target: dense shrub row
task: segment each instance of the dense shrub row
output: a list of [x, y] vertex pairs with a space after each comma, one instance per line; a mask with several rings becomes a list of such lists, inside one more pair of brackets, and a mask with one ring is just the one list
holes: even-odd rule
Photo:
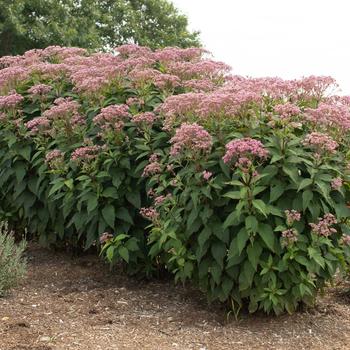
[[150, 274], [164, 268], [174, 274], [176, 280], [189, 280], [207, 293], [211, 300], [228, 301], [235, 311], [247, 303], [251, 312], [261, 309], [267, 312], [293, 312], [300, 303], [312, 304], [318, 290], [340, 269], [346, 266], [349, 253], [350, 233], [346, 220], [348, 216], [348, 154], [350, 119], [350, 99], [331, 94], [336, 82], [330, 77], [313, 77], [287, 81], [275, 78], [252, 79], [229, 75], [227, 65], [209, 60], [203, 50], [169, 48], [152, 52], [148, 48], [126, 45], [116, 49], [115, 54], [89, 54], [82, 49], [54, 47], [28, 52], [22, 56], [0, 58], [0, 190], [2, 215], [18, 230], [25, 227], [45, 244], [102, 245], [102, 253], [112, 263], [123, 261], [129, 273]]

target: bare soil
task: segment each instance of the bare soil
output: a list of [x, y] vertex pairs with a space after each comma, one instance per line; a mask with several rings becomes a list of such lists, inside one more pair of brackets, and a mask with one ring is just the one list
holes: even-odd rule
[[265, 349], [350, 349], [350, 297], [349, 286], [343, 282], [339, 285], [328, 289], [326, 295], [319, 298], [315, 309], [278, 317], [258, 315], [244, 315], [238, 320], [231, 319], [227, 321], [225, 310], [218, 305], [208, 305], [203, 295], [187, 287], [175, 286], [172, 281], [139, 281], [116, 271], [110, 272], [108, 267], [96, 257], [89, 255], [73, 259], [69, 254], [48, 251], [34, 245], [28, 250], [29, 270], [27, 279], [7, 297], [0, 299], [0, 350], [71, 350], [174, 349], [218, 350], [225, 349]]

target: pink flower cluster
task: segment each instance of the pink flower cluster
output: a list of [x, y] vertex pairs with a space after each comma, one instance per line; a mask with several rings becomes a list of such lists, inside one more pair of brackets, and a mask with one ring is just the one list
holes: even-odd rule
[[346, 246], [350, 246], [350, 235], [347, 235], [343, 234], [340, 240], [340, 244], [342, 244]]
[[213, 173], [209, 171], [205, 170], [202, 172], [203, 179], [207, 181], [212, 177]]
[[331, 188], [334, 190], [340, 190], [341, 186], [342, 188], [343, 182], [342, 178], [338, 177], [336, 178], [334, 178], [331, 182]]
[[321, 133], [317, 132], [312, 132], [306, 136], [303, 142], [304, 145], [310, 147], [315, 150], [316, 154], [321, 154], [325, 152], [334, 153], [338, 147], [338, 143], [331, 138], [331, 137], [326, 134]]
[[191, 124], [187, 123], [183, 123], [178, 129], [176, 129], [175, 135], [171, 138], [170, 142], [172, 145], [170, 151], [170, 155], [177, 156], [184, 151], [209, 153], [213, 145], [213, 141], [211, 135], [201, 126], [196, 123]]
[[284, 230], [282, 233], [282, 246], [287, 246], [291, 245], [296, 242], [297, 242], [298, 238], [298, 233], [295, 229], [289, 228], [291, 229]]
[[48, 118], [44, 117], [37, 117], [29, 121], [25, 124], [26, 128], [29, 130], [31, 134], [35, 135], [39, 133], [40, 132], [47, 132], [50, 127], [50, 121]]
[[36, 84], [38, 85], [33, 85], [32, 87], [28, 89], [28, 93], [30, 94], [32, 98], [39, 97], [40, 97], [47, 94], [48, 93], [52, 90], [52, 87], [46, 84]]
[[16, 107], [19, 104], [23, 101], [23, 96], [17, 93], [15, 92], [17, 91], [11, 91], [10, 94], [4, 96], [0, 96], [0, 108], [3, 109], [7, 109]]
[[349, 106], [343, 105], [342, 104], [328, 103], [321, 102], [316, 109], [309, 108], [305, 110], [305, 115], [306, 119], [312, 122], [317, 125], [322, 125], [326, 127], [342, 128], [342, 129], [346, 130], [350, 129], [350, 110]]
[[77, 114], [80, 107], [79, 103], [69, 98], [59, 98], [54, 101], [55, 105], [54, 105], [49, 109], [45, 111], [42, 115], [48, 119], [54, 120], [55, 119], [65, 118], [70, 117], [73, 115]]
[[95, 145], [91, 146], [85, 146], [78, 148], [74, 150], [71, 156], [71, 160], [74, 161], [89, 161], [95, 159], [102, 147]]
[[152, 154], [149, 159], [149, 164], [145, 166], [144, 171], [143, 169], [142, 177], [148, 177], [157, 174], [161, 173], [162, 169], [161, 170], [161, 165], [159, 162], [159, 155], [157, 154]]
[[108, 232], [105, 232], [100, 235], [99, 240], [100, 244], [102, 245], [109, 241], [109, 240], [113, 238], [113, 234], [112, 234]]
[[47, 153], [45, 158], [45, 162], [48, 163], [53, 162], [51, 161], [55, 160], [59, 158], [62, 158], [64, 155], [65, 154], [61, 151], [57, 149], [56, 149]]
[[156, 221], [158, 219], [159, 215], [159, 214], [155, 208], [151, 207], [147, 208], [141, 208], [140, 211], [140, 215], [146, 219], [150, 220], [151, 221]]
[[10, 66], [0, 70], [0, 92], [3, 88], [5, 92], [15, 88], [18, 82], [20, 82], [26, 80], [29, 76], [30, 71], [26, 67], [18, 66], [15, 64], [14, 66]]
[[164, 203], [167, 199], [171, 198], [171, 194], [167, 194], [166, 196], [162, 195], [158, 196], [154, 198], [154, 203], [157, 207], [158, 206]]
[[274, 107], [274, 111], [282, 117], [280, 118], [287, 119], [288, 119], [294, 116], [296, 116], [300, 114], [301, 112], [300, 108], [297, 106], [291, 103], [287, 103], [285, 104], [279, 104]]
[[334, 228], [331, 226], [337, 224], [337, 220], [333, 214], [328, 213], [323, 216], [323, 218], [319, 218], [319, 222], [317, 224], [315, 223], [311, 223], [309, 224], [312, 230], [312, 232], [320, 236], [327, 237], [338, 231]]
[[290, 227], [295, 221], [300, 221], [301, 217], [301, 216], [300, 212], [297, 211], [293, 209], [294, 210], [285, 210], [285, 214], [287, 219], [287, 223]]
[[241, 139], [231, 140], [226, 146], [226, 152], [222, 160], [226, 163], [230, 163], [233, 159], [237, 160], [236, 166], [241, 166], [246, 167], [250, 165], [251, 159], [258, 158], [263, 159], [267, 158], [269, 153], [264, 147], [261, 141], [250, 138], [245, 138]]
[[111, 105], [102, 109], [100, 113], [94, 117], [93, 122], [97, 125], [103, 130], [112, 130], [119, 131], [123, 128], [124, 124], [124, 120], [130, 117], [129, 109], [128, 105], [122, 104], [118, 105]]
[[156, 115], [152, 112], [145, 112], [136, 115], [132, 117], [132, 121], [136, 123], [137, 124], [152, 125], [156, 118]]

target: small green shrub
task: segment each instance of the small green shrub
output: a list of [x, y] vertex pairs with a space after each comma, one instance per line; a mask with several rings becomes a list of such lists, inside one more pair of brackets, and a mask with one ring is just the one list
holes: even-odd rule
[[24, 257], [23, 258], [23, 253], [26, 248], [26, 242], [22, 240], [20, 244], [16, 244], [14, 238], [13, 233], [8, 231], [8, 227], [7, 223], [1, 222], [0, 225], [0, 296], [5, 295], [7, 291], [16, 286], [21, 278], [23, 278], [26, 272], [26, 261]]

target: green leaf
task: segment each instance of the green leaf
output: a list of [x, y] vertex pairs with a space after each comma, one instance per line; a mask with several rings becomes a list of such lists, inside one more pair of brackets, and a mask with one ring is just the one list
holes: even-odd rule
[[112, 262], [113, 260], [115, 247], [112, 245], [110, 246], [109, 246], [106, 252], [106, 256], [109, 262]]
[[90, 194], [88, 198], [87, 205], [87, 209], [88, 213], [92, 212], [96, 208], [98, 204], [98, 200], [96, 196], [97, 195], [91, 194]]
[[129, 252], [127, 248], [123, 246], [121, 246], [118, 248], [118, 252], [121, 257], [124, 261], [128, 263], [129, 261]]
[[223, 225], [223, 229], [225, 229], [231, 226], [235, 226], [239, 224], [240, 222], [240, 215], [237, 210], [235, 210], [229, 214], [226, 219]]
[[258, 221], [255, 216], [249, 215], [251, 216], [246, 217], [245, 222], [245, 226], [248, 232], [255, 233], [258, 231]]
[[110, 227], [114, 228], [115, 216], [116, 218], [115, 210], [114, 206], [109, 204], [110, 205], [105, 206], [102, 210], [102, 216], [106, 222]]
[[127, 201], [132, 204], [135, 208], [139, 209], [141, 207], [141, 203], [140, 192], [138, 191], [134, 191], [136, 192], [128, 192], [125, 197], [126, 197]]
[[17, 180], [18, 183], [22, 182], [23, 178], [24, 179], [26, 172], [26, 166], [25, 168], [24, 162], [16, 162], [13, 167], [14, 168]]
[[120, 219], [131, 224], [133, 224], [133, 220], [129, 212], [125, 207], [122, 207], [116, 210], [115, 216]]
[[298, 188], [298, 192], [306, 187], [310, 186], [313, 182], [313, 180], [309, 178], [307, 178], [303, 179], [300, 183], [300, 184]]
[[272, 228], [270, 225], [261, 223], [260, 225], [259, 223], [259, 232], [258, 232], [260, 236], [269, 249], [274, 252], [275, 250], [275, 240], [276, 238]]
[[245, 290], [251, 287], [255, 273], [255, 271], [249, 260], [246, 260], [241, 271], [239, 278], [239, 289], [240, 291]]
[[257, 240], [254, 243], [249, 245], [247, 248], [247, 252], [248, 258], [251, 264], [255, 271], [257, 270], [257, 266], [259, 262], [259, 258], [261, 254], [263, 249]]
[[111, 198], [118, 199], [119, 197], [117, 189], [114, 187], [109, 187], [105, 189], [104, 189], [102, 193], [102, 196], [106, 198]]
[[31, 151], [31, 147], [29, 146], [24, 146], [26, 147], [21, 147], [18, 152], [18, 154], [22, 156], [23, 158], [29, 162], [30, 160]]
[[299, 182], [299, 178], [297, 168], [293, 167], [291, 167], [283, 166], [282, 170], [283, 170], [285, 174], [286, 174], [291, 178], [294, 183], [298, 184]]
[[265, 204], [262, 200], [258, 199], [256, 199], [252, 201], [253, 206], [259, 211], [266, 217], [267, 217], [268, 211], [268, 210]]
[[241, 199], [241, 192], [239, 191], [230, 191], [223, 195], [223, 197], [227, 197], [233, 199]]
[[64, 186], [64, 182], [62, 181], [58, 181], [60, 182], [56, 182], [52, 187], [51, 190], [50, 190], [48, 195], [49, 197], [60, 189]]
[[275, 201], [284, 193], [285, 189], [285, 187], [281, 185], [278, 185], [271, 187], [270, 192], [270, 203], [274, 202]]
[[303, 205], [303, 210], [305, 211], [308, 207], [310, 203], [313, 198], [313, 192], [311, 190], [307, 190], [305, 191], [304, 191], [302, 195]]
[[65, 180], [64, 183], [71, 191], [73, 188], [73, 179], [67, 179], [69, 180]]
[[239, 231], [239, 232], [237, 236], [237, 244], [239, 255], [241, 254], [249, 238], [249, 235], [244, 227]]
[[255, 196], [260, 193], [264, 191], [267, 187], [268, 186], [256, 186], [253, 191], [253, 195]]
[[308, 249], [308, 253], [310, 257], [311, 258], [320, 266], [323, 268], [325, 267], [325, 260], [322, 256], [320, 251], [312, 247], [309, 247]]
[[211, 234], [211, 231], [209, 227], [207, 225], [201, 232], [198, 236], [198, 242], [201, 249], [208, 240]]
[[220, 267], [223, 268], [223, 260], [227, 253], [227, 249], [225, 244], [221, 242], [217, 242], [212, 245], [211, 250], [212, 255]]

